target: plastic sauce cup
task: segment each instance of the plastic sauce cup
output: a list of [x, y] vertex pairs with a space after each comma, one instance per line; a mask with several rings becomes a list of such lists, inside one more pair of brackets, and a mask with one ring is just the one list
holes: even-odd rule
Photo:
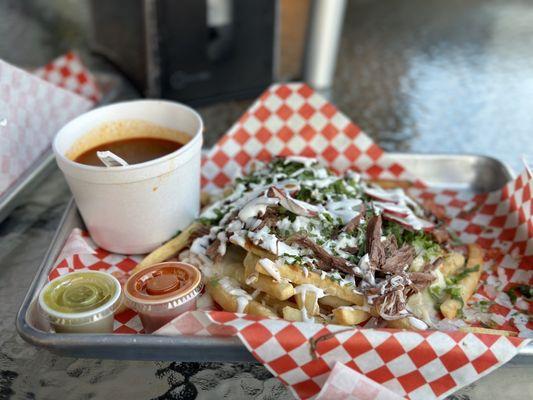
[[124, 287], [124, 297], [125, 305], [138, 313], [146, 333], [152, 333], [182, 313], [196, 308], [197, 299], [202, 289], [201, 274], [197, 268], [189, 264], [180, 262], [164, 262], [151, 266], [136, 273], [129, 278]]
[[56, 332], [67, 333], [109, 333], [113, 331], [114, 313], [120, 304], [121, 294], [121, 286], [118, 280], [108, 273], [97, 271], [80, 271], [66, 274], [51, 281], [41, 290], [38, 301], [41, 310]]

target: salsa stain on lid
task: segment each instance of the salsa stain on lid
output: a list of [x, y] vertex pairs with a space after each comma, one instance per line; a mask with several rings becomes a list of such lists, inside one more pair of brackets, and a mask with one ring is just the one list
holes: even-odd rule
[[130, 308], [138, 312], [146, 332], [152, 332], [182, 313], [195, 308], [197, 298], [202, 288], [200, 271], [195, 267], [189, 264], [180, 262], [166, 262], [151, 266], [136, 273], [129, 278], [124, 288], [125, 298], [125, 304]]

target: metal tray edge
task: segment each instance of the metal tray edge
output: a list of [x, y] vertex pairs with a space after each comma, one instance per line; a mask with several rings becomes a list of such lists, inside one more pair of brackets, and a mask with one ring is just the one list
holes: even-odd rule
[[9, 215], [21, 202], [24, 194], [28, 192], [32, 189], [30, 185], [33, 181], [50, 173], [53, 168], [53, 162], [54, 156], [50, 147], [45, 150], [45, 151], [29, 168], [8, 187], [4, 193], [0, 194], [0, 223], [9, 216]]

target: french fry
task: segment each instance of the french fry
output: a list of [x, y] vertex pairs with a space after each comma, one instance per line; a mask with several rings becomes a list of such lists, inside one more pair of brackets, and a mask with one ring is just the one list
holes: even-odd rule
[[286, 300], [294, 295], [294, 287], [288, 282], [278, 282], [268, 275], [259, 274], [255, 270], [255, 264], [259, 258], [251, 253], [248, 253], [244, 259], [243, 265], [244, 267], [244, 279], [247, 284], [252, 287], [268, 294], [279, 300]]
[[474, 333], [487, 334], [497, 335], [509, 337], [510, 336], [517, 336], [517, 333], [512, 331], [504, 330], [493, 329], [478, 327], [463, 327], [459, 329], [464, 332]]
[[144, 258], [131, 272], [131, 275], [147, 267], [157, 263], [165, 261], [179, 253], [186, 246], [191, 234], [201, 226], [201, 223], [194, 222], [178, 235], [174, 238], [170, 240], [160, 247], [153, 251]]
[[[327, 295], [334, 296], [350, 302], [352, 304], [359, 305], [363, 305], [364, 301], [363, 296], [355, 292], [348, 286], [341, 286], [337, 283], [327, 278], [323, 279], [321, 277], [317, 272], [309, 271], [306, 277], [301, 267], [297, 265], [293, 265], [283, 264], [279, 269], [281, 276], [288, 279], [291, 282], [298, 285], [303, 284], [311, 284], [319, 288], [324, 290]], [[255, 269], [261, 268], [259, 264], [257, 264]]]
[[415, 330], [417, 330], [409, 323], [408, 318], [400, 318], [402, 319], [391, 320], [386, 322], [386, 326], [390, 328], [396, 329]]
[[308, 316], [318, 315], [320, 311], [318, 304], [317, 299], [316, 293], [307, 291], [303, 293], [297, 293], [295, 296], [296, 302], [300, 310], [305, 308]]
[[[364, 300], [363, 296], [355, 292], [348, 286], [342, 286], [336, 282], [326, 278], [322, 279], [320, 274], [312, 271], [308, 271], [307, 276], [301, 267], [297, 265], [281, 264], [278, 268], [279, 272], [282, 277], [287, 279], [294, 284], [311, 284], [319, 288], [324, 290], [326, 294], [337, 297], [359, 306], [364, 304]], [[260, 258], [266, 258], [275, 259], [274, 255], [248, 242], [245, 248]], [[262, 274], [269, 275], [259, 263], [256, 263], [255, 270]]]
[[244, 259], [243, 263], [245, 271], [245, 275], [248, 276], [255, 272], [255, 266], [259, 260], [261, 258], [251, 252], [247, 252], [247, 253]]
[[294, 288], [290, 283], [286, 282], [278, 282], [270, 278], [263, 275], [258, 274], [257, 280], [251, 282], [250, 286], [256, 289], [258, 289], [274, 297], [279, 300], [286, 300], [290, 298], [294, 295]]
[[472, 268], [476, 266], [479, 266], [478, 270], [471, 272], [458, 282], [462, 302], [456, 299], [448, 298], [441, 304], [440, 309], [444, 316], [449, 319], [454, 319], [457, 315], [458, 312], [473, 294], [475, 291], [482, 272], [481, 266], [483, 262], [483, 250], [477, 245], [471, 243], [468, 247], [468, 259], [466, 264], [466, 268]]
[[415, 322], [411, 322], [409, 317], [399, 319], [387, 321], [386, 325], [390, 328], [398, 329], [411, 330], [418, 331], [427, 329], [428, 325], [423, 321], [419, 320], [415, 316], [414, 320], [418, 320], [418, 327]]
[[[302, 311], [297, 309], [290, 306], [285, 306], [282, 310], [283, 319], [290, 321], [299, 322], [303, 322], [304, 320], [302, 313]], [[320, 316], [315, 316], [311, 318], [313, 319], [312, 320], [317, 323], [326, 323], [326, 320]]]
[[250, 275], [246, 276], [246, 272], [244, 268], [242, 268], [236, 272], [235, 278], [242, 284], [246, 285], [270, 295], [279, 300], [286, 300], [290, 298], [294, 295], [294, 287], [288, 282], [278, 282], [269, 277], [260, 274], [255, 272]]
[[282, 312], [283, 319], [290, 321], [300, 322], [304, 319], [302, 319], [301, 311], [298, 309], [294, 308], [290, 306], [287, 306], [283, 307]]
[[200, 196], [200, 203], [202, 207], [204, 207], [208, 205], [212, 202], [212, 197], [209, 192], [203, 191], [201, 191]]
[[353, 304], [348, 301], [340, 298], [339, 297], [326, 295], [318, 300], [319, 304], [323, 306], [329, 307], [333, 309], [344, 306], [349, 306]]
[[[217, 277], [206, 280], [206, 286], [207, 290], [217, 304], [219, 304], [224, 310], [232, 312], [239, 312], [239, 302], [246, 303], [242, 312], [253, 315], [265, 317], [278, 317], [274, 310], [254, 300], [251, 300], [251, 296], [247, 296], [245, 291], [240, 287], [237, 281], [229, 277], [215, 278]], [[239, 300], [240, 297], [244, 300]]]
[[439, 269], [445, 277], [452, 275], [461, 269], [465, 264], [465, 258], [461, 253], [453, 252], [446, 255], [443, 262], [440, 264]]
[[390, 180], [384, 179], [377, 179], [369, 181], [385, 189], [391, 189], [398, 188], [407, 189], [413, 186], [412, 182], [406, 181]]
[[341, 325], [356, 325], [365, 321], [369, 319], [371, 316], [368, 312], [351, 307], [347, 306], [342, 306], [337, 308], [333, 309], [334, 322]]
[[274, 310], [278, 315], [282, 316], [282, 309], [287, 306], [294, 308], [298, 308], [297, 307], [296, 303], [286, 300], [281, 301], [267, 294], [262, 292], [260, 293], [256, 299], [259, 302], [266, 305]]

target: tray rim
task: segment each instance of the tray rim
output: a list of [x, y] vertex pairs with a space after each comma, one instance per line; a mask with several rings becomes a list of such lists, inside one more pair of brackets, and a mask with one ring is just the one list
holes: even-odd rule
[[24, 194], [29, 193], [33, 188], [31, 184], [39, 178], [41, 177], [45, 177], [53, 171], [53, 162], [54, 156], [50, 145], [15, 181], [10, 184], [4, 192], [0, 194], [0, 224], [7, 218], [16, 207], [22, 202]]
[[[74, 219], [80, 218], [73, 197], [68, 203], [50, 244], [20, 307], [16, 317], [16, 328], [20, 336], [27, 342], [38, 347], [41, 347], [60, 355], [88, 358], [105, 358], [129, 360], [163, 360], [196, 361], [257, 362], [252, 355], [237, 337], [168, 336], [161, 335], [117, 334], [85, 334], [81, 335], [67, 334], [61, 334], [41, 331], [28, 322], [26, 318], [30, 309], [34, 297], [46, 278], [48, 270], [60, 251], [70, 232], [66, 232], [64, 227]], [[410, 153], [387, 153], [399, 159], [414, 158], [483, 159], [499, 164], [509, 180], [515, 176], [513, 170], [500, 160], [487, 156], [480, 156], [472, 154], [432, 154]], [[533, 351], [533, 342], [519, 350], [518, 356], [522, 359], [526, 356], [528, 363], [532, 361]], [[180, 354], [167, 351], [172, 348], [179, 352], [182, 345], [185, 351]]]

